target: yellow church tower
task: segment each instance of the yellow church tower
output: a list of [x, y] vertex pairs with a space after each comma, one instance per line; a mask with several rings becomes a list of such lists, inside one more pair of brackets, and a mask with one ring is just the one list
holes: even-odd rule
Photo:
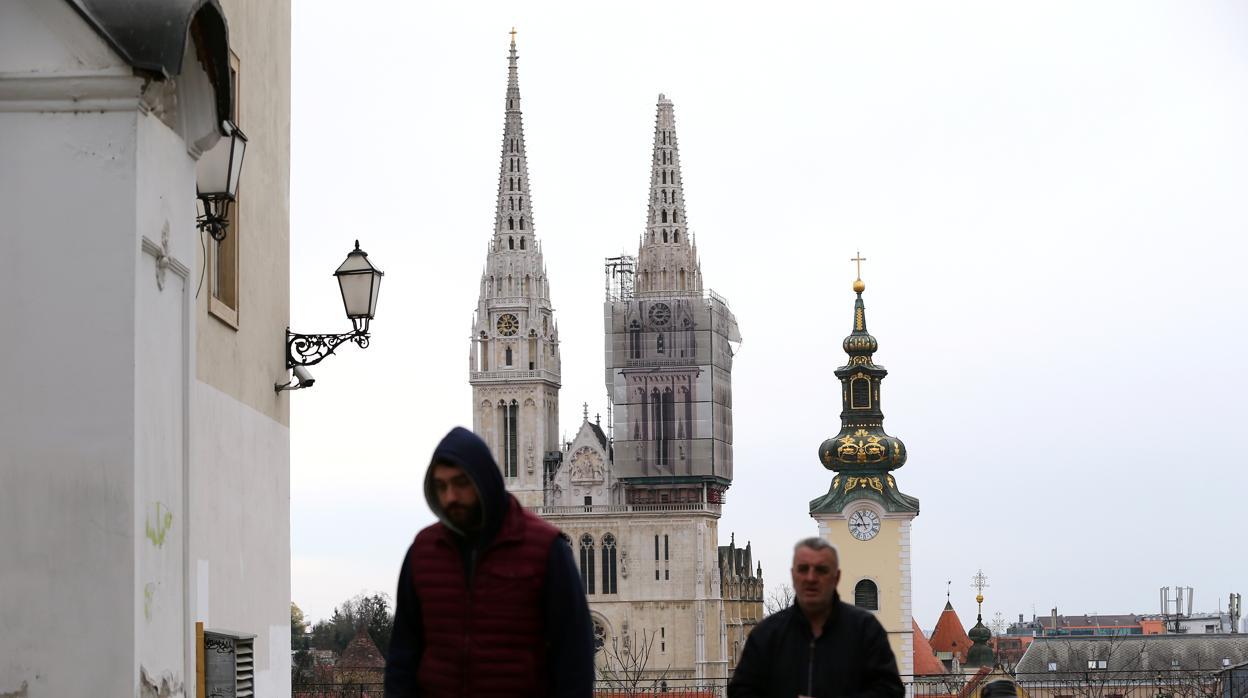
[[[902, 675], [913, 673], [913, 631], [911, 597], [910, 534], [912, 521], [919, 513], [919, 500], [899, 492], [893, 472], [905, 463], [907, 456], [903, 441], [885, 433], [882, 427], [881, 382], [888, 372], [872, 360], [879, 342], [867, 332], [863, 294], [866, 287], [859, 274], [852, 287], [856, 294], [852, 331], [843, 343], [849, 363], [834, 370], [842, 389], [841, 431], [819, 447], [819, 458], [824, 467], [835, 472], [828, 493], [810, 502], [810, 515], [818, 522], [820, 536], [838, 547], [842, 574], [838, 592], [843, 600], [873, 612], [888, 633]], [[850, 261], [865, 261], [860, 255]]]

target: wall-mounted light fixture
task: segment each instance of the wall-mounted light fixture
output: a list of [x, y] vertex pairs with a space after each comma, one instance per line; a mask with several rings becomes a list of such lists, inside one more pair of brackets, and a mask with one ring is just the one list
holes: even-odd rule
[[218, 242], [224, 240], [227, 231], [230, 205], [236, 198], [243, 160], [248, 139], [237, 126], [228, 120], [222, 123], [222, 136], [214, 147], [201, 156], [197, 169], [197, 195], [202, 207], [202, 212], [197, 218], [197, 227], [202, 231], [206, 231]]
[[[292, 333], [287, 327], [286, 340], [287, 369], [317, 364], [332, 353], [340, 344], [350, 341], [365, 349], [369, 343], [369, 324], [375, 313], [381, 279], [383, 272], [372, 265], [356, 240], [354, 248], [334, 273], [338, 280], [346, 314], [353, 324], [353, 331], [341, 334], [304, 334]], [[296, 373], [301, 382], [296, 386], [275, 384], [276, 391], [310, 387], [310, 381]]]

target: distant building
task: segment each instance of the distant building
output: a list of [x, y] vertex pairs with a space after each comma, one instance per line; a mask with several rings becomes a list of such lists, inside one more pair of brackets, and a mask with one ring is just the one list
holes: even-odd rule
[[[873, 358], [880, 344], [868, 331], [863, 296], [865, 285], [860, 277], [852, 285], [855, 296], [850, 334], [841, 342], [847, 362], [834, 370], [841, 394], [840, 431], [819, 446], [818, 453], [822, 466], [833, 472], [827, 492], [811, 501], [808, 510], [818, 526], [818, 534], [838, 548], [843, 575], [837, 591], [844, 601], [873, 612], [887, 633], [902, 675], [914, 672], [910, 526], [919, 513], [919, 500], [900, 491], [894, 472], [908, 461], [903, 441], [884, 432], [881, 389], [888, 371]], [[829, 403], [835, 404], [836, 384], [825, 387]]]
[[344, 650], [335, 667], [335, 682], [341, 684], [377, 684], [384, 682], [385, 659], [369, 634], [367, 627], [362, 625]]
[[1054, 612], [1049, 615], [1035, 617], [1030, 621], [1024, 621], [1021, 613], [1017, 623], [1011, 623], [1004, 634], [1012, 636], [1105, 636], [1158, 634], [1166, 631], [1161, 621], [1145, 616], [1131, 614], [1111, 615], [1099, 614], [1069, 615], [1058, 615]]
[[639, 663], [647, 679], [723, 680], [730, 676], [746, 634], [763, 615], [761, 570], [754, 569], [750, 547], [719, 546], [718, 525], [725, 496], [732, 479], [731, 363], [741, 335], [725, 299], [704, 288], [697, 248], [688, 229], [673, 104], [659, 94], [651, 162], [648, 221], [636, 257], [626, 257], [627, 282], [608, 290], [604, 311], [605, 386], [610, 399], [608, 432], [585, 410], [572, 442], [560, 443], [561, 346], [541, 244], [536, 235], [518, 78], [518, 58], [514, 37], [510, 49], [503, 139], [494, 230], [487, 246], [468, 354], [474, 431], [490, 446], [508, 489], [524, 505], [563, 531], [574, 553], [592, 614], [600, 670], [610, 662]]
[[1037, 637], [1027, 649], [1016, 669], [1018, 680], [1028, 682], [1048, 681], [1061, 674], [1095, 674], [1101, 676], [1140, 679], [1173, 672], [1214, 674], [1248, 661], [1248, 637], [1240, 634], [1155, 634], [1150, 636], [1086, 637]]
[[951, 602], [947, 601], [930, 638], [930, 644], [936, 656], [945, 667], [946, 671], [956, 673], [961, 672], [961, 667], [966, 661], [971, 641]]

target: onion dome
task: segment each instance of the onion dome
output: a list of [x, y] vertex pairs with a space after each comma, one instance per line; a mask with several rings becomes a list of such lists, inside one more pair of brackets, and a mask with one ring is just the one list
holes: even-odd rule
[[976, 625], [969, 631], [968, 636], [972, 644], [967, 654], [966, 665], [972, 667], [989, 667], [994, 664], [995, 656], [992, 647], [988, 644], [991, 638], [991, 632], [982, 622], [982, 607], [983, 595], [979, 594], [976, 598], [979, 608]]
[[842, 384], [842, 428], [836, 436], [824, 441], [819, 448], [820, 459], [826, 469], [840, 471], [890, 471], [901, 467], [906, 462], [906, 450], [902, 440], [885, 433], [882, 428], [883, 415], [880, 403], [881, 390], [880, 385], [888, 370], [873, 363], [873, 354], [878, 348], [878, 340], [867, 332], [863, 296], [865, 284], [858, 278], [853, 287], [857, 295], [854, 310], [853, 331], [844, 339], [843, 346], [849, 357], [849, 363], [837, 369], [835, 374]]
[[881, 382], [888, 372], [884, 367], [874, 363], [873, 354], [878, 348], [878, 340], [868, 333], [863, 296], [865, 285], [859, 277], [852, 286], [856, 294], [852, 333], [843, 340], [843, 347], [848, 356], [848, 363], [836, 369], [834, 374], [840, 382], [842, 395], [841, 428], [835, 436], [826, 440], [819, 446], [818, 457], [824, 467], [839, 474], [833, 478], [828, 494], [811, 502], [811, 513], [843, 511], [848, 502], [863, 496], [875, 499], [888, 511], [918, 511], [918, 500], [899, 491], [891, 472], [905, 465], [907, 453], [904, 443], [882, 429]]

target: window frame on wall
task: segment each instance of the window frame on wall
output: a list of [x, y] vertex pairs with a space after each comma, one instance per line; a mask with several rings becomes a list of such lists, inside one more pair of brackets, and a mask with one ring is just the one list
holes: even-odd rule
[[[219, 242], [206, 237], [208, 254], [207, 271], [209, 279], [208, 313], [237, 331], [239, 327], [239, 300], [240, 212], [243, 190], [240, 186], [236, 198], [230, 205], [225, 237]], [[232, 122], [241, 128], [240, 87], [241, 64], [238, 55], [230, 50], [230, 66], [232, 101]]]

